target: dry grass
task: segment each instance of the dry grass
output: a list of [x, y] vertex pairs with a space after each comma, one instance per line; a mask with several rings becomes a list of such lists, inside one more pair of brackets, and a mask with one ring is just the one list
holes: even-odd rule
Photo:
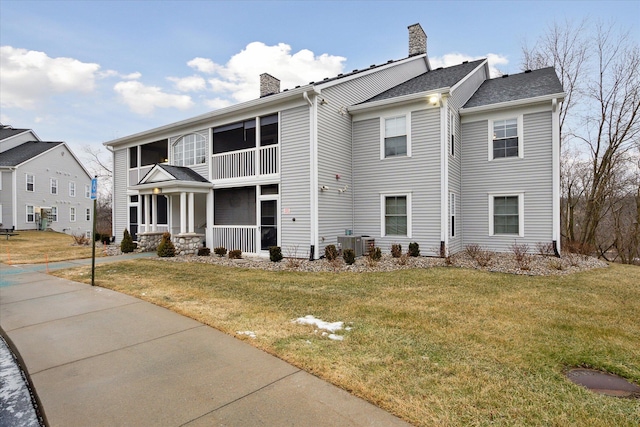
[[[17, 231], [18, 235], [10, 237], [8, 241], [4, 236], [0, 236], [0, 262], [4, 263], [19, 264], [33, 264], [67, 260], [85, 258], [90, 258], [92, 250], [91, 245], [76, 245], [73, 236], [62, 233], [46, 231]], [[96, 256], [102, 256], [102, 245], [97, 241]]]
[[[526, 277], [451, 268], [356, 274], [281, 272], [236, 269], [205, 264], [166, 263], [159, 260], [139, 260], [97, 267], [96, 284], [159, 304], [236, 336], [238, 331], [255, 331], [257, 338], [240, 337], [250, 343], [370, 401], [416, 425], [478, 426], [489, 425], [523, 425], [638, 426], [640, 422], [640, 401], [599, 396], [570, 383], [562, 374], [568, 367], [585, 366], [620, 374], [640, 384], [640, 267], [613, 265], [609, 268], [561, 277]], [[296, 324], [291, 320], [310, 314], [330, 322], [344, 321], [354, 329], [342, 332], [345, 341], [331, 341], [310, 327]], [[55, 273], [72, 280], [89, 281], [87, 267]]]

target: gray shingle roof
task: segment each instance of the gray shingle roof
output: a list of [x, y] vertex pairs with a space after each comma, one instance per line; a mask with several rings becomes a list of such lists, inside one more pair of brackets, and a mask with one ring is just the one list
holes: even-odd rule
[[63, 143], [61, 142], [55, 142], [34, 141], [30, 142], [27, 142], [15, 147], [1, 153], [0, 158], [0, 166], [17, 166], [26, 161], [55, 147]]
[[444, 68], [440, 68], [426, 72], [375, 96], [365, 101], [361, 104], [417, 93], [453, 86], [481, 64], [484, 59], [468, 62], [453, 66]]
[[562, 86], [557, 76], [553, 67], [550, 67], [496, 78], [485, 81], [465, 104], [464, 108], [476, 107], [523, 99], [559, 93], [563, 92]]
[[29, 129], [16, 129], [9, 127], [1, 127], [0, 125], [0, 140], [2, 140], [13, 136], [25, 132], [29, 131]]
[[181, 181], [202, 182], [209, 182], [208, 180], [193, 170], [187, 167], [175, 166], [160, 164], [157, 165], [163, 169], [170, 174], [177, 180]]

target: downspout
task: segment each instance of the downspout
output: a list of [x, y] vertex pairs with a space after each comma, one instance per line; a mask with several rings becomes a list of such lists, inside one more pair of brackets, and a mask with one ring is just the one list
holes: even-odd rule
[[559, 122], [560, 106], [561, 101], [556, 98], [552, 99], [552, 242], [555, 255], [560, 258], [560, 244], [561, 240], [560, 223], [560, 134], [560, 126]]
[[[113, 171], [112, 172], [113, 177], [112, 178], [112, 191], [111, 195], [112, 199], [112, 232], [112, 236], [116, 237], [115, 229], [116, 223], [116, 209], [115, 205], [116, 203], [115, 190], [116, 192], [115, 183], [115, 168], [116, 163], [115, 154], [114, 150], [110, 147], [105, 145], [106, 149], [111, 152], [112, 156]], [[93, 215], [96, 215], [95, 211]]]
[[17, 195], [18, 191], [17, 182], [17, 168], [12, 168], [12, 173], [11, 171], [12, 177], [12, 225], [14, 229], [18, 229], [17, 205]]
[[318, 91], [312, 91], [313, 99], [309, 98], [309, 91], [303, 92], [303, 97], [309, 105], [310, 146], [310, 156], [309, 160], [310, 164], [310, 239], [309, 260], [313, 260], [318, 259], [317, 252], [319, 238], [318, 225], [318, 170], [317, 155], [318, 151], [317, 128], [317, 97]]

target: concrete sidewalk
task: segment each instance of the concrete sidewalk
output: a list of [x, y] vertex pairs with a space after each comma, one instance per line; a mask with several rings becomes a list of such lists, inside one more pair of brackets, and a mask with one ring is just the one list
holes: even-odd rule
[[15, 267], [0, 264], [0, 273], [6, 285], [0, 287], [0, 326], [23, 360], [50, 426], [347, 426], [405, 426], [409, 425], [379, 408], [255, 348], [196, 321], [127, 295], [46, 275], [31, 266]]

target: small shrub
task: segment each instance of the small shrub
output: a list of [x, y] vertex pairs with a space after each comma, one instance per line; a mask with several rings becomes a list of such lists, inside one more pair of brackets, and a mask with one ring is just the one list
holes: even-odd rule
[[200, 256], [210, 256], [211, 253], [210, 248], [206, 247], [202, 247], [198, 249], [197, 255]]
[[482, 249], [480, 245], [476, 244], [469, 244], [465, 246], [465, 252], [468, 256], [474, 260], [476, 260], [477, 255], [482, 251]]
[[490, 265], [494, 254], [491, 252], [483, 249], [480, 245], [476, 244], [470, 244], [465, 247], [465, 253], [477, 263], [482, 268], [486, 267]]
[[583, 255], [584, 256], [588, 256], [594, 253], [595, 249], [592, 245], [585, 243], [585, 244], [575, 241], [569, 241], [564, 244], [564, 249], [569, 252], [575, 254]]
[[219, 247], [214, 248], [214, 253], [219, 257], [224, 257], [227, 253], [227, 249], [224, 247], [221, 246]]
[[302, 264], [302, 260], [297, 256], [298, 249], [298, 245], [294, 245], [287, 248], [286, 251], [287, 252], [286, 267], [293, 270], [297, 270]]
[[160, 257], [174, 257], [176, 254], [175, 246], [171, 240], [171, 234], [168, 232], [164, 232], [160, 243], [157, 248], [157, 255]]
[[407, 265], [409, 256], [410, 255], [402, 253], [398, 259], [397, 257], [397, 264], [402, 266]]
[[539, 255], [544, 256], [551, 256], [555, 255], [554, 247], [552, 242], [537, 242], [536, 244], [536, 248]]
[[579, 266], [580, 262], [580, 256], [574, 253], [568, 253], [566, 257], [569, 262], [571, 266], [575, 267]]
[[371, 260], [376, 262], [380, 260], [382, 256], [381, 248], [377, 247], [371, 247], [368, 252], [367, 255]]
[[88, 245], [90, 241], [90, 239], [89, 239], [84, 235], [83, 234], [79, 235], [72, 234], [72, 236], [76, 245], [82, 245], [80, 246]]
[[282, 252], [280, 247], [278, 246], [270, 246], [269, 249], [270, 260], [273, 262], [280, 262], [283, 258]]
[[413, 257], [417, 257], [420, 256], [419, 244], [416, 242], [413, 242], [409, 243], [409, 248], [408, 252], [409, 256]]
[[452, 256], [451, 252], [447, 252], [444, 257], [445, 265], [448, 266], [452, 266], [454, 263], [453, 258], [453, 254]]
[[343, 250], [343, 258], [346, 264], [350, 265], [354, 264], [355, 260], [355, 254], [354, 250], [350, 249], [347, 249]]
[[325, 257], [328, 261], [332, 261], [338, 258], [339, 254], [337, 249], [336, 246], [331, 244], [332, 245], [327, 245], [325, 248]]
[[549, 268], [556, 270], [561, 271], [565, 269], [565, 265], [564, 264], [560, 259], [556, 258], [552, 258], [548, 260], [548, 264]]
[[230, 250], [228, 253], [229, 260], [230, 259], [242, 259], [242, 251], [238, 249], [234, 250]]
[[527, 244], [519, 244], [515, 241], [510, 247], [510, 248], [514, 255], [514, 258], [518, 268], [521, 270], [530, 270], [530, 264], [531, 260], [529, 254], [528, 255], [529, 247]]
[[101, 237], [101, 242], [106, 245], [109, 245], [111, 241], [111, 237], [109, 235], [103, 234]]
[[391, 247], [391, 254], [393, 258], [400, 258], [402, 255], [402, 246], [399, 244], [392, 244]]
[[136, 249], [136, 245], [127, 229], [124, 230], [123, 238], [120, 245], [120, 248], [123, 253], [128, 253], [132, 252]]

